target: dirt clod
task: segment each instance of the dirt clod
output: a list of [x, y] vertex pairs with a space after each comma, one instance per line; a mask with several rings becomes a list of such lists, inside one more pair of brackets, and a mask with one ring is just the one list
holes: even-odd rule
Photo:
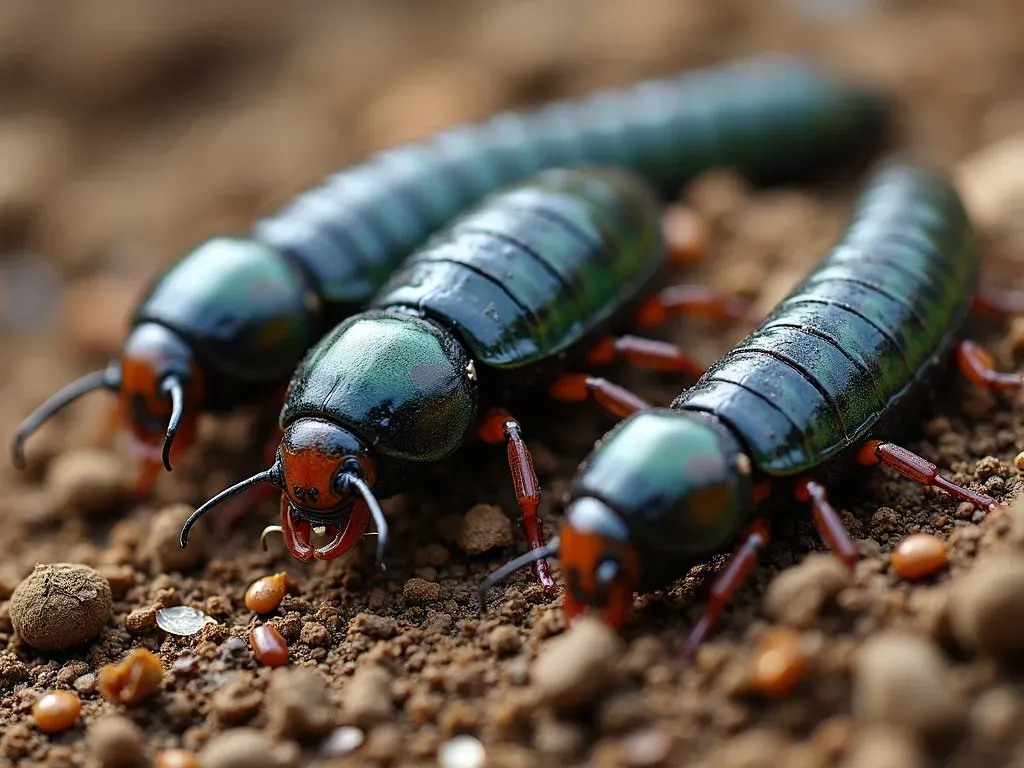
[[84, 643], [99, 635], [110, 616], [112, 608], [112, 597], [109, 584], [97, 571], [87, 566], [68, 563], [57, 563], [45, 565], [37, 565], [30, 575], [16, 588], [10, 602], [10, 619], [18, 636], [28, 644], [41, 650], [56, 650], [70, 648]]
[[359, 669], [342, 691], [342, 718], [348, 724], [364, 728], [390, 721], [394, 716], [394, 706], [390, 686], [390, 676], [380, 667], [371, 666]]
[[148, 559], [153, 572], [164, 573], [175, 571], [183, 571], [196, 567], [204, 560], [206, 548], [206, 534], [201, 521], [192, 528], [187, 548], [182, 549], [179, 540], [182, 526], [195, 509], [186, 504], [173, 504], [160, 510], [150, 522], [144, 548], [144, 554]]
[[144, 758], [142, 741], [143, 735], [139, 727], [129, 719], [119, 716], [106, 716], [95, 721], [87, 727], [85, 738], [87, 752], [92, 760], [102, 768], [121, 768], [141, 762]]
[[293, 741], [280, 740], [254, 728], [236, 728], [222, 733], [211, 740], [198, 754], [198, 763], [203, 768], [293, 768], [299, 764], [300, 750]]
[[113, 454], [96, 449], [82, 449], [61, 454], [49, 466], [47, 473], [47, 485], [56, 503], [62, 509], [79, 511], [86, 514], [92, 514], [111, 511], [125, 499], [129, 490], [127, 473], [123, 461]]
[[964, 647], [993, 654], [1014, 654], [1024, 651], [1024, 558], [1007, 556], [994, 556], [977, 564], [972, 571], [954, 581], [948, 606], [950, 623], [954, 636]]
[[589, 617], [577, 621], [565, 634], [550, 641], [543, 647], [532, 667], [530, 675], [540, 700], [557, 708], [569, 709], [588, 703], [597, 703], [598, 697], [615, 681], [615, 663], [624, 651], [624, 644], [616, 632], [600, 621]]
[[858, 650], [854, 665], [854, 710], [865, 722], [906, 728], [923, 736], [939, 736], [959, 722], [964, 714], [964, 704], [953, 685], [948, 664], [938, 649], [926, 640], [915, 636], [888, 632], [871, 638]]
[[283, 668], [274, 671], [267, 691], [266, 702], [268, 730], [282, 738], [301, 738], [305, 736], [322, 736], [334, 728], [337, 718], [337, 708], [330, 699], [327, 683], [323, 676], [315, 670], [303, 668]]
[[496, 548], [511, 546], [513, 542], [511, 521], [497, 505], [478, 504], [470, 509], [463, 518], [458, 535], [458, 544], [465, 553], [472, 555], [479, 555]]
[[764, 598], [764, 610], [771, 618], [798, 627], [811, 626], [826, 603], [852, 582], [852, 573], [845, 565], [832, 555], [815, 553], [807, 556], [801, 563], [777, 575], [770, 584]]
[[441, 586], [435, 583], [430, 582], [420, 578], [415, 578], [407, 580], [403, 587], [403, 595], [411, 604], [419, 604], [437, 602], [442, 598], [443, 590]]

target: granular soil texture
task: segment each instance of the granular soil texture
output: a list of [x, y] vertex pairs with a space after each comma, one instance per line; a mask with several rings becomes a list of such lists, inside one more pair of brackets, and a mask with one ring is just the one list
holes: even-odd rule
[[[478, 739], [488, 766], [849, 766], [858, 768], [1016, 765], [1024, 762], [1024, 690], [1015, 657], [1024, 649], [1024, 509], [1016, 506], [1022, 410], [1010, 399], [979, 394], [953, 375], [906, 442], [950, 478], [1006, 501], [1006, 508], [986, 514], [879, 469], [834, 498], [864, 557], [851, 573], [825, 553], [805, 510], [795, 503], [747, 585], [691, 664], [678, 656], [683, 639], [702, 612], [718, 560], [700, 567], [661, 593], [643, 596], [621, 638], [588, 621], [567, 633], [557, 605], [522, 572], [493, 593], [489, 615], [477, 616], [476, 587], [486, 574], [525, 547], [501, 448], [463, 451], [412, 493], [386, 503], [393, 539], [386, 573], [373, 569], [371, 547], [333, 562], [304, 565], [288, 558], [277, 541], [261, 552], [257, 534], [277, 513], [270, 499], [229, 531], [213, 522], [184, 554], [176, 545], [178, 527], [194, 504], [261, 467], [253, 413], [204, 423], [198, 449], [142, 503], [129, 497], [130, 454], [102, 437], [110, 401], [100, 394], [82, 401], [32, 439], [28, 472], [0, 467], [0, 763], [30, 766], [190, 765], [195, 753], [203, 766], [479, 765]], [[0, 11], [0, 324], [3, 441], [45, 395], [114, 354], [142, 285], [194, 242], [217, 232], [238, 230], [306, 185], [367, 152], [503, 108], [763, 51], [801, 51], [894, 94], [901, 146], [914, 156], [956, 170], [985, 241], [984, 282], [1014, 287], [1023, 252], [1024, 6], [1017, 1], [863, 3], [622, 0], [339, 4], [305, 3], [302, 11], [270, 2], [155, 4], [107, 0], [75, 5], [38, 0]], [[713, 237], [706, 261], [683, 275], [770, 309], [828, 247], [843, 226], [857, 178], [823, 187], [754, 191], [725, 172], [699, 179], [683, 196], [709, 220]], [[612, 421], [585, 405], [541, 408], [523, 421], [545, 492], [541, 513], [551, 534], [560, 517], [557, 500], [577, 463]], [[681, 321], [667, 335], [708, 364], [747, 330]], [[51, 736], [35, 727], [32, 706], [46, 690], [74, 691], [82, 701], [80, 720]], [[926, 543], [919, 559], [940, 569], [912, 583], [895, 546], [918, 532], [946, 541], [948, 564]], [[1020, 321], [976, 330], [1007, 370], [1020, 363], [1024, 329]], [[169, 636], [155, 624], [159, 608], [198, 607], [217, 622], [188, 637]], [[252, 581], [284, 571], [289, 590], [277, 610], [257, 616], [243, 602]], [[273, 626], [289, 649], [286, 667], [259, 664], [249, 644], [251, 630]], [[686, 382], [616, 370], [614, 378], [666, 403]], [[41, 652], [14, 634], [13, 623], [47, 621], [40, 600], [74, 619], [32, 635]], [[142, 648], [157, 656], [163, 673], [154, 677], [143, 653], [117, 672], [99, 670]], [[110, 615], [90, 642], [61, 650], [70, 633], [93, 634], [106, 611]], [[13, 594], [37, 564], [73, 563], [93, 569], [43, 569]], [[66, 717], [60, 696], [39, 722]]]

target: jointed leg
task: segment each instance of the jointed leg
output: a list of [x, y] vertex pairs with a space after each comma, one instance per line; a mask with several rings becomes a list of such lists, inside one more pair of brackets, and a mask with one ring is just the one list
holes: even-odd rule
[[735, 298], [721, 296], [710, 287], [698, 285], [682, 284], [666, 287], [645, 302], [637, 313], [636, 322], [639, 327], [651, 327], [664, 324], [673, 316], [697, 317], [719, 321], [742, 322], [752, 318], [752, 311], [748, 304]]
[[992, 356], [975, 342], [967, 340], [960, 343], [957, 349], [957, 363], [964, 376], [970, 380], [972, 384], [981, 388], [999, 391], [1013, 391], [1021, 389], [1024, 384], [1024, 376], [1020, 373], [1006, 373], [996, 370]]
[[863, 465], [874, 465], [880, 463], [921, 484], [940, 488], [956, 498], [969, 502], [980, 508], [995, 509], [1000, 505], [995, 499], [959, 486], [939, 476], [936, 465], [913, 453], [897, 445], [876, 440], [866, 443], [860, 450], [857, 461]]
[[697, 379], [704, 373], [704, 368], [690, 358], [676, 345], [666, 342], [628, 335], [618, 337], [610, 336], [604, 338], [588, 352], [588, 362], [593, 365], [610, 365], [615, 362], [622, 361], [632, 366], [662, 371], [685, 373]]
[[987, 288], [977, 292], [974, 297], [973, 310], [976, 314], [988, 315], [996, 317], [1005, 317], [1024, 313], [1024, 292], [1003, 289]]
[[[536, 512], [541, 499], [539, 482], [535, 472], [531, 453], [522, 438], [519, 422], [504, 410], [495, 409], [484, 418], [479, 431], [481, 438], [490, 443], [506, 442], [508, 461], [518, 502], [522, 512], [522, 522], [531, 551], [543, 546], [542, 524]], [[538, 580], [545, 589], [552, 590], [556, 585], [550, 574], [546, 560], [535, 561], [534, 567]]]
[[811, 504], [813, 517], [820, 536], [841, 561], [852, 567], [859, 558], [858, 549], [849, 535], [840, 517], [828, 500], [825, 487], [811, 479], [802, 479], [796, 483], [794, 492], [797, 499]]
[[587, 374], [566, 374], [557, 378], [548, 392], [553, 399], [564, 402], [583, 402], [593, 397], [596, 402], [614, 415], [624, 418], [636, 412], [650, 408], [650, 404], [627, 389], [599, 377], [594, 377]]
[[716, 623], [721, 613], [748, 576], [756, 563], [759, 553], [767, 544], [770, 538], [770, 529], [766, 520], [758, 519], [748, 528], [726, 566], [716, 579], [711, 589], [706, 612], [692, 631], [683, 649], [684, 657], [690, 657], [707, 637]]

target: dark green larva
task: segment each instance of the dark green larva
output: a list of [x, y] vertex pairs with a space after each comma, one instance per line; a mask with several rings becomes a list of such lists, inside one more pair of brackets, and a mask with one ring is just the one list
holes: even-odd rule
[[620, 625], [631, 607], [633, 590], [656, 588], [685, 575], [688, 569], [736, 545], [732, 564], [722, 571], [710, 595], [708, 612], [694, 630], [686, 649], [692, 652], [751, 567], [769, 535], [769, 500], [810, 503], [820, 532], [843, 562], [853, 564], [859, 554], [825, 492], [859, 465], [884, 464], [915, 480], [939, 487], [978, 506], [992, 508], [996, 500], [942, 479], [933, 464], [888, 441], [930, 401], [931, 386], [951, 362], [974, 300], [979, 260], [976, 238], [958, 194], [941, 174], [890, 162], [876, 171], [859, 200], [848, 228], [824, 259], [748, 337], [711, 367], [693, 387], [681, 393], [668, 408], [645, 409], [611, 429], [582, 464], [569, 489], [558, 555], [568, 586], [563, 605], [569, 619], [588, 608], [599, 611], [609, 624]]

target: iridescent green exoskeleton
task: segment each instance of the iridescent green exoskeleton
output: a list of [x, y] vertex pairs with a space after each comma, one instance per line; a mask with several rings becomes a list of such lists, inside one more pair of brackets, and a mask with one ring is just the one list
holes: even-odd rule
[[[601, 440], [571, 483], [561, 536], [541, 553], [559, 555], [567, 587], [563, 605], [568, 618], [594, 611], [612, 626], [621, 626], [632, 608], [634, 591], [660, 587], [736, 543], [733, 558], [712, 586], [707, 613], [691, 634], [685, 650], [692, 652], [708, 632], [768, 541], [770, 500], [780, 503], [793, 497], [810, 504], [819, 532], [841, 560], [852, 566], [859, 553], [828, 499], [826, 487], [840, 482], [860, 465], [882, 465], [985, 509], [998, 504], [993, 498], [942, 479], [935, 465], [888, 441], [901, 427], [915, 422], [958, 351], [961, 366], [976, 384], [1019, 389], [1022, 375], [994, 373], [976, 344], [956, 344], [968, 318], [977, 285], [978, 253], [976, 238], [957, 193], [939, 173], [891, 162], [878, 169], [860, 197], [847, 230], [825, 258], [753, 332], [665, 408], [645, 410], [623, 421]], [[482, 596], [488, 587], [532, 558], [526, 555], [502, 569], [482, 584]]]

